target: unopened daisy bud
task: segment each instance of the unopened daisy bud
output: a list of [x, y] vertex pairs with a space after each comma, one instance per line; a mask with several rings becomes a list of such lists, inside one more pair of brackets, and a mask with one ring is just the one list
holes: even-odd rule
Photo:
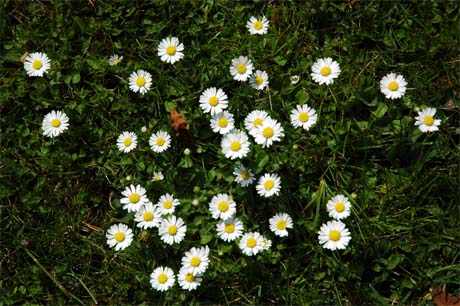
[[200, 192], [200, 190], [201, 190], [199, 186], [195, 186], [193, 189], [193, 192], [196, 193]]
[[141, 128], [141, 132], [145, 133], [146, 131], [147, 133], [147, 128], [148, 127], [144, 126]]
[[196, 151], [198, 153], [203, 153], [203, 150], [201, 146], [197, 148]]
[[126, 180], [129, 181], [133, 180], [132, 179], [132, 177], [133, 176], [130, 175], [126, 176]]
[[192, 202], [192, 205], [197, 206], [199, 205], [199, 200], [198, 199], [194, 199]]
[[298, 145], [296, 144], [295, 143], [292, 147], [293, 150], [297, 150], [298, 149]]
[[298, 75], [294, 75], [290, 77], [291, 84], [294, 85], [298, 83], [300, 79], [300, 77]]
[[184, 154], [186, 155], [190, 155], [191, 154], [191, 150], [189, 148], [185, 148], [187, 149], [184, 149]]

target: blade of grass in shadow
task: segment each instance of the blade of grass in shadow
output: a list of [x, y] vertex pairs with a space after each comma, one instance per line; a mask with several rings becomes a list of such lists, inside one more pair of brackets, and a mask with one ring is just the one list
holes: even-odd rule
[[63, 293], [67, 296], [73, 299], [82, 305], [86, 304], [78, 298], [67, 290], [51, 273], [44, 268], [38, 260], [29, 250], [25, 249], [24, 249], [29, 256], [42, 271], [48, 276]]
[[95, 304], [99, 304], [98, 303], [95, 297], [83, 281], [72, 272], [73, 273], [67, 273], [67, 275], [69, 275], [77, 279], [83, 287], [88, 293]]

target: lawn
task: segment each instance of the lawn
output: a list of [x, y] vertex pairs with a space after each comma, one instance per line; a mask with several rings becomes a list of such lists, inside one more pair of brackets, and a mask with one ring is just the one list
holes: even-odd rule
[[[460, 108], [459, 1], [100, 1], [33, 1], [0, 1], [0, 205], [1, 250], [0, 305], [197, 305], [201, 304], [270, 305], [441, 305], [438, 287], [452, 295], [460, 296]], [[202, 261], [193, 272], [184, 265], [196, 249]], [[259, 122], [249, 116], [257, 110], [268, 116]], [[168, 267], [173, 274], [164, 273], [167, 281], [152, 273]], [[384, 83], [391, 73], [401, 77]], [[120, 55], [120, 60], [109, 62], [112, 55]]]

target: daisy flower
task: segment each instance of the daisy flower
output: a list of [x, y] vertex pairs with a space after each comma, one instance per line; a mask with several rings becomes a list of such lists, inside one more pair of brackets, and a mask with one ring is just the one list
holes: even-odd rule
[[209, 247], [206, 245], [205, 247], [199, 248], [192, 247], [189, 251], [186, 252], [181, 261], [182, 263], [182, 267], [186, 269], [186, 270], [194, 275], [201, 274], [205, 272], [208, 267], [209, 263]]
[[175, 281], [175, 276], [173, 270], [168, 267], [158, 267], [151, 273], [150, 278], [150, 283], [152, 287], [156, 290], [161, 291], [166, 291], [174, 285]]
[[258, 70], [250, 77], [249, 82], [251, 86], [252, 87], [257, 90], [262, 90], [266, 87], [267, 87], [269, 83], [268, 78], [268, 74], [264, 71]]
[[116, 66], [120, 64], [123, 59], [123, 56], [119, 56], [118, 54], [113, 54], [115, 55], [110, 56], [109, 61], [109, 65], [112, 66]]
[[118, 149], [122, 152], [127, 153], [131, 151], [136, 148], [137, 144], [137, 137], [135, 133], [124, 131], [126, 132], [121, 133], [117, 139], [117, 143]]
[[214, 115], [221, 112], [228, 107], [228, 98], [224, 91], [219, 88], [212, 87], [203, 91], [203, 92], [200, 96], [199, 103], [200, 101], [200, 106], [204, 113], [209, 113], [212, 115]]
[[160, 225], [159, 230], [160, 239], [167, 244], [171, 245], [175, 243], [180, 243], [184, 239], [186, 231], [186, 226], [181, 218], [176, 216], [172, 215], [162, 221]]
[[130, 75], [129, 80], [129, 85], [130, 89], [134, 92], [139, 92], [143, 95], [144, 94], [149, 90], [152, 83], [152, 78], [150, 73], [146, 71], [142, 70], [137, 70]]
[[160, 224], [162, 220], [161, 218], [161, 214], [158, 208], [154, 206], [151, 202], [148, 202], [142, 206], [136, 213], [135, 217], [135, 221], [138, 222], [136, 227], [139, 227], [143, 229], [146, 229], [154, 227], [159, 227]]
[[115, 224], [110, 227], [107, 231], [106, 238], [107, 238], [107, 242], [110, 247], [115, 247], [115, 251], [123, 250], [131, 244], [133, 240], [133, 234], [131, 229], [125, 224], [119, 223], [120, 224]]
[[228, 194], [220, 194], [213, 196], [213, 197], [209, 205], [210, 211], [214, 219], [218, 219], [219, 218], [223, 220], [227, 219], [231, 217], [235, 214], [236, 210], [236, 203], [232, 200]]
[[234, 129], [234, 121], [233, 114], [230, 113], [226, 111], [223, 111], [214, 115], [213, 115], [210, 122], [213, 132], [222, 134], [223, 135], [227, 134], [229, 132]]
[[434, 116], [436, 112], [436, 108], [427, 108], [423, 110], [418, 112], [418, 116], [414, 119], [416, 119], [415, 125], [419, 128], [421, 132], [431, 132], [439, 130], [438, 126], [442, 123], [440, 119], [434, 119]]
[[319, 236], [318, 237], [320, 244], [322, 244], [324, 248], [332, 250], [341, 249], [345, 249], [351, 239], [350, 232], [345, 226], [345, 224], [340, 221], [334, 221], [329, 221], [325, 224], [322, 225], [320, 231], [318, 232]]
[[269, 250], [272, 245], [272, 241], [269, 239], [263, 236], [262, 239], [262, 249], [263, 251], [268, 250]]
[[250, 76], [252, 73], [253, 69], [253, 65], [251, 61], [245, 56], [240, 56], [240, 57], [232, 59], [232, 64], [230, 67], [230, 72], [234, 79], [234, 80], [241, 81], [247, 81]]
[[178, 277], [177, 275], [179, 285], [182, 289], [191, 291], [194, 290], [201, 284], [202, 280], [202, 276], [201, 274], [197, 274], [195, 275], [190, 272], [184, 267], [182, 267], [179, 272]]
[[256, 188], [259, 195], [265, 197], [269, 197], [273, 195], [278, 195], [280, 191], [281, 187], [281, 181], [278, 175], [274, 174], [267, 173], [260, 177], [259, 179]]
[[276, 141], [281, 141], [281, 138], [284, 137], [284, 131], [280, 124], [275, 120], [271, 118], [267, 118], [263, 121], [262, 125], [257, 127], [254, 138], [256, 143], [262, 145], [262, 148], [269, 147]]
[[121, 192], [124, 197], [119, 201], [123, 204], [123, 209], [125, 209], [129, 212], [137, 212], [143, 205], [149, 201], [146, 195], [146, 189], [138, 185], [135, 186], [131, 184], [130, 186], [125, 188], [125, 191]]
[[244, 229], [243, 224], [238, 218], [230, 217], [230, 218], [223, 220], [222, 220], [216, 225], [217, 229], [218, 235], [221, 239], [227, 242], [230, 242], [240, 238]]
[[263, 250], [263, 237], [257, 232], [251, 232], [244, 234], [239, 243], [239, 246], [243, 253], [244, 254], [250, 256], [255, 255], [261, 251]]
[[386, 98], [391, 99], [397, 99], [403, 96], [404, 96], [406, 89], [407, 83], [404, 78], [403, 76], [394, 73], [390, 73], [383, 77], [381, 81], [380, 82], [380, 91], [384, 94]]
[[270, 118], [267, 112], [260, 110], [252, 110], [246, 117], [244, 121], [244, 123], [245, 127], [249, 134], [253, 136], [254, 138], [257, 133], [257, 128], [261, 126], [265, 120], [265, 119]]
[[254, 174], [253, 174], [252, 170], [251, 170], [247, 168], [242, 165], [240, 165], [234, 168], [233, 174], [235, 175], [235, 181], [241, 185], [242, 187], [246, 187], [253, 183], [255, 180]]
[[160, 56], [162, 61], [165, 62], [173, 64], [183, 58], [184, 56], [183, 52], [184, 48], [183, 44], [179, 42], [178, 38], [174, 37], [169, 37], [163, 39], [158, 46], [158, 56]]
[[269, 219], [270, 229], [274, 234], [280, 237], [284, 237], [289, 235], [287, 229], [293, 228], [293, 223], [291, 218], [288, 214], [284, 213], [278, 213]]
[[328, 85], [333, 84], [334, 79], [338, 77], [341, 71], [338, 63], [330, 58], [322, 58], [318, 60], [313, 64], [311, 76], [315, 82], [320, 84], [320, 85], [324, 84]]
[[149, 140], [149, 144], [151, 148], [154, 152], [159, 153], [163, 152], [169, 148], [171, 143], [171, 137], [168, 133], [163, 131], [158, 131], [160, 132], [154, 133], [152, 134]]
[[66, 114], [60, 111], [55, 111], [53, 110], [45, 116], [42, 123], [42, 127], [44, 136], [51, 137], [55, 137], [59, 135], [67, 129], [68, 129], [69, 123], [69, 119]]
[[35, 53], [30, 53], [26, 58], [24, 64], [24, 68], [29, 77], [43, 77], [43, 73], [47, 73], [51, 66], [50, 65], [50, 61], [46, 54], [41, 52], [33, 52]]
[[157, 207], [159, 212], [161, 216], [168, 214], [174, 213], [176, 206], [180, 205], [180, 201], [168, 193], [166, 194], [161, 196], [156, 204], [156, 208]]
[[159, 172], [154, 172], [153, 174], [152, 181], [158, 182], [159, 181], [163, 180], [164, 178], [164, 176], [162, 172], [161, 171]]
[[292, 110], [290, 116], [291, 122], [294, 127], [301, 127], [304, 129], [308, 131], [312, 125], [313, 126], [317, 121], [317, 116], [316, 111], [312, 108], [305, 104], [303, 105], [296, 105], [296, 109]]
[[242, 158], [246, 156], [250, 151], [249, 146], [250, 145], [249, 140], [246, 134], [239, 130], [235, 129], [229, 133], [224, 135], [221, 142], [222, 151], [226, 158], [234, 159], [237, 158]]
[[334, 219], [338, 220], [346, 218], [350, 215], [351, 211], [351, 203], [350, 203], [348, 198], [340, 194], [335, 196], [332, 199], [327, 202], [327, 209], [330, 217], [334, 218]]
[[262, 35], [267, 33], [269, 21], [268, 21], [264, 15], [262, 19], [258, 19], [253, 16], [247, 22], [246, 26], [249, 31], [251, 35], [257, 34]]

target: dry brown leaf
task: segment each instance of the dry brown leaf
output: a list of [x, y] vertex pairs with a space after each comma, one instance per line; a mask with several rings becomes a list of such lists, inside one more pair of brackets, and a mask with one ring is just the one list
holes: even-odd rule
[[191, 144], [192, 142], [192, 136], [190, 132], [190, 128], [184, 116], [180, 115], [175, 108], [171, 108], [170, 110], [171, 122], [171, 128], [175, 131], [179, 133], [179, 140], [187, 144]]
[[433, 297], [433, 302], [434, 302], [436, 306], [460, 306], [460, 298], [453, 295], [449, 293], [442, 288], [437, 286], [432, 286], [431, 291], [431, 293]]
[[26, 51], [20, 58], [19, 60], [23, 63], [24, 63], [26, 59], [29, 54], [30, 53]]

